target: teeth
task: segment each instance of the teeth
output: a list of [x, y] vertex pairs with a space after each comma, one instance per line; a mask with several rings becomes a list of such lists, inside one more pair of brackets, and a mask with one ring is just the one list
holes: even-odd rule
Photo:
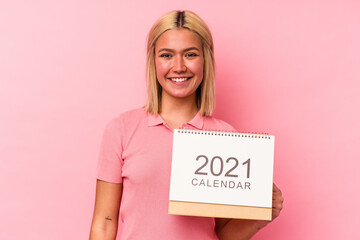
[[170, 77], [171, 81], [180, 82], [186, 81], [188, 78], [171, 78]]

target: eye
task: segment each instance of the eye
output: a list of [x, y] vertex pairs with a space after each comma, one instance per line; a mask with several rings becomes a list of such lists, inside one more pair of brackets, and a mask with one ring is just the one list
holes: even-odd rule
[[188, 53], [187, 52], [186, 57], [192, 58], [198, 56], [198, 54], [194, 53]]
[[171, 55], [167, 53], [164, 53], [159, 56], [162, 58], [171, 58]]

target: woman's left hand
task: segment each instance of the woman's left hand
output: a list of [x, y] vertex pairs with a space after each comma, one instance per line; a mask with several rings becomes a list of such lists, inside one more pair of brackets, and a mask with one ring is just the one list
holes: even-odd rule
[[272, 220], [279, 216], [281, 209], [282, 211], [283, 206], [284, 198], [283, 198], [281, 190], [273, 183], [273, 194], [272, 207]]
[[234, 219], [217, 218], [215, 219], [216, 223], [215, 228], [217, 234], [220, 240], [231, 240], [235, 239], [248, 240], [262, 228], [275, 219], [277, 217], [278, 217], [283, 207], [283, 203], [284, 199], [280, 190], [275, 184], [273, 184], [272, 209], [272, 219], [271, 221], [261, 220]]
[[279, 216], [281, 211], [283, 207], [284, 198], [283, 198], [281, 190], [273, 183], [273, 187], [272, 206], [272, 220], [270, 221], [259, 221], [260, 228], [264, 227], [265, 226]]

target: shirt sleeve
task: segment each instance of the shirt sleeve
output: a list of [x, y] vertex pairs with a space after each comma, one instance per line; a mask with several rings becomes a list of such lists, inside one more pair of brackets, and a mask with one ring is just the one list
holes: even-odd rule
[[223, 126], [222, 126], [225, 131], [231, 131], [235, 132], [238, 130], [233, 127], [233, 126], [226, 122], [221, 120]]
[[102, 139], [100, 147], [100, 151], [99, 155], [97, 171], [97, 179], [109, 182], [116, 183], [122, 183], [122, 171], [123, 161], [122, 156], [123, 148], [122, 133], [123, 135], [121, 119], [119, 118], [115, 118], [108, 123], [105, 128]]

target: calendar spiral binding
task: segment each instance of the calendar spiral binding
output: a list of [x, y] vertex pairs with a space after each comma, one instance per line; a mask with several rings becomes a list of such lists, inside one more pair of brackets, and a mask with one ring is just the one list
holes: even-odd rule
[[267, 133], [251, 132], [243, 132], [227, 130], [206, 129], [201, 130], [182, 128], [184, 129], [177, 129], [177, 132], [180, 133], [191, 134], [206, 135], [223, 136], [240, 137], [251, 138], [255, 138], [270, 139], [271, 137], [272, 136]]

